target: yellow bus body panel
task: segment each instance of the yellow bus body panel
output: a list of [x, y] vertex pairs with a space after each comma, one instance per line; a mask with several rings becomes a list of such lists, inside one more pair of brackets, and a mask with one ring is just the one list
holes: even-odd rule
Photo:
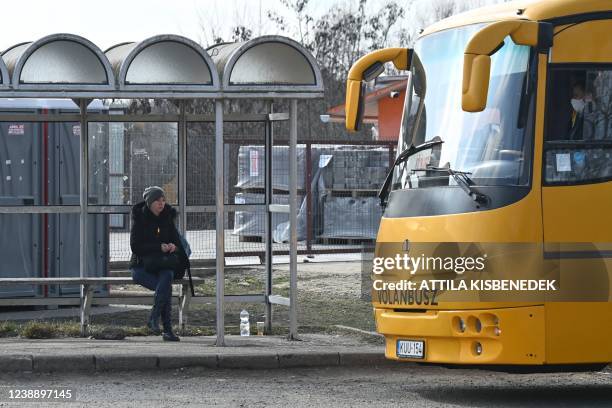
[[[477, 364], [543, 364], [545, 360], [545, 307], [540, 306], [510, 308], [466, 310], [430, 310], [425, 313], [414, 313], [395, 311], [391, 309], [376, 309], [377, 330], [385, 334], [386, 341], [385, 354], [387, 358], [396, 360], [415, 361], [419, 360], [398, 358], [396, 354], [397, 340], [425, 340], [425, 357], [423, 361], [438, 363]], [[485, 325], [479, 333], [469, 327], [461, 333], [453, 324], [453, 318], [460, 317], [467, 321], [470, 316], [479, 317], [490, 315], [498, 317], [501, 333], [497, 334]], [[475, 352], [475, 343], [480, 343], [483, 352], [479, 355]]]
[[[425, 362], [472, 364], [567, 364], [612, 362], [612, 277], [612, 258], [564, 260], [560, 281], [572, 285], [600, 285], [603, 297], [608, 296], [608, 301], [588, 302], [440, 302], [437, 306], [401, 305], [383, 304], [373, 301], [377, 330], [386, 337], [386, 357], [396, 360], [397, 340], [423, 340], [425, 344]], [[575, 186], [542, 187], [542, 166], [547, 63], [611, 63], [612, 41], [605, 41], [612, 33], [611, 20], [583, 22], [574, 26], [558, 26], [549, 62], [547, 54], [540, 54], [539, 61], [531, 191], [521, 200], [508, 206], [488, 211], [427, 217], [382, 218], [376, 242], [402, 242], [407, 239], [413, 242], [503, 242], [543, 243], [567, 250], [588, 248], [595, 251], [612, 251], [612, 217], [609, 212], [612, 201], [612, 186], [610, 182]], [[442, 21], [426, 29], [422, 35], [469, 24], [521, 18], [537, 21], [565, 16], [612, 10], [609, 0], [558, 0], [513, 2], [462, 14]], [[498, 336], [486, 324], [481, 333], [467, 329], [464, 333], [457, 331], [453, 319], [494, 315], [498, 320]], [[476, 341], [482, 348], [482, 355], [475, 354]], [[518, 8], [525, 9], [521, 16], [516, 13]], [[585, 272], [577, 274], [581, 267]], [[420, 361], [401, 358], [406, 361]]]

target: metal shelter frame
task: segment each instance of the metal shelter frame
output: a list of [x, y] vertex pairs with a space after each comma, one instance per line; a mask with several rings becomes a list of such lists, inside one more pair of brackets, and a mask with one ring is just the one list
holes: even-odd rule
[[[20, 43], [3, 52], [0, 61], [0, 98], [70, 98], [79, 106], [80, 114], [38, 114], [0, 113], [0, 122], [14, 121], [29, 122], [80, 122], [80, 205], [23, 206], [0, 206], [0, 214], [28, 214], [71, 213], [80, 215], [79, 269], [81, 278], [86, 277], [87, 258], [88, 214], [130, 213], [131, 205], [88, 205], [89, 171], [88, 123], [93, 122], [178, 122], [178, 151], [179, 157], [178, 194], [179, 226], [184, 233], [186, 227], [186, 213], [191, 212], [216, 212], [216, 329], [218, 346], [224, 346], [224, 302], [261, 302], [265, 304], [266, 330], [271, 333], [273, 304], [288, 306], [290, 310], [289, 338], [296, 339], [298, 334], [297, 313], [297, 105], [299, 99], [322, 98], [324, 89], [320, 70], [313, 56], [302, 46], [289, 38], [278, 36], [264, 36], [242, 43], [219, 45], [206, 50], [187, 38], [174, 35], [155, 36], [138, 43], [121, 43], [103, 52], [87, 39], [72, 34], [54, 34], [31, 43]], [[264, 294], [227, 296], [224, 292], [224, 261], [225, 217], [226, 212], [260, 210], [264, 208], [266, 219], [266, 281]], [[265, 204], [226, 205], [224, 195], [224, 122], [253, 121], [265, 123]], [[217, 193], [214, 206], [187, 206], [186, 194], [187, 125], [192, 122], [209, 122], [215, 124], [215, 185]], [[290, 293], [288, 298], [272, 294], [272, 215], [276, 212], [288, 213], [290, 225]], [[284, 120], [290, 121], [289, 150], [289, 205], [272, 204], [272, 166], [273, 122]], [[138, 98], [180, 99], [179, 114], [148, 115], [88, 113], [87, 108], [92, 100], [103, 98], [133, 99]], [[272, 113], [270, 102], [266, 113], [223, 114], [223, 100], [242, 98], [266, 100], [290, 99], [290, 113]], [[207, 99], [214, 103], [214, 115], [186, 114], [184, 100]], [[295, 72], [308, 73], [297, 78]], [[273, 55], [277, 49], [282, 57]]]

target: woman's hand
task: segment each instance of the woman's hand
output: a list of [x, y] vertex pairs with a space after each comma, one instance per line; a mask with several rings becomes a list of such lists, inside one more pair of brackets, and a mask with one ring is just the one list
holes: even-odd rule
[[175, 252], [177, 248], [175, 244], [171, 243], [167, 244], [162, 242], [161, 247], [162, 252], [167, 253], [171, 253]]

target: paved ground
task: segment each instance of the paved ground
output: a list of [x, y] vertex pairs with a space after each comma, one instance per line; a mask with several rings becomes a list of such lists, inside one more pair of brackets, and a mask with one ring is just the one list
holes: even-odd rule
[[290, 341], [280, 336], [226, 336], [226, 347], [215, 347], [215, 337], [183, 337], [180, 343], [163, 342], [160, 337], [134, 337], [119, 341], [70, 338], [42, 340], [30, 340], [18, 338], [0, 339], [0, 372], [46, 372], [152, 370], [185, 367], [204, 367], [213, 369], [234, 368], [246, 368], [261, 369], [289, 367], [388, 364], [384, 357], [383, 346], [378, 338], [360, 335], [339, 335], [305, 334], [300, 336], [301, 341]]
[[[218, 370], [196, 369], [140, 372], [76, 374], [34, 374], [0, 375], [0, 406], [67, 406], [124, 407], [145, 406], [149, 408], [174, 406], [267, 407], [359, 407], [363, 406], [388, 407], [392, 406], [413, 407], [607, 407], [612, 406], [612, 371], [589, 373], [535, 374], [511, 374], [469, 369], [449, 369], [441, 367], [409, 364], [382, 367], [342, 368], [302, 368], [271, 370]], [[8, 391], [15, 388], [26, 389], [71, 389], [76, 395], [76, 401], [64, 404], [8, 402]]]

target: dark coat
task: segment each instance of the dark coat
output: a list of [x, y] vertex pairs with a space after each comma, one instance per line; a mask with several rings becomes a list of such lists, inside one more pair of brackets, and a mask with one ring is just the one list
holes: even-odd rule
[[584, 113], [576, 113], [576, 117], [572, 124], [571, 117], [569, 124], [569, 131], [567, 140], [584, 140], [583, 134], [584, 120]]
[[130, 245], [132, 253], [130, 261], [130, 268], [143, 265], [142, 257], [151, 254], [161, 254], [161, 243], [171, 243], [175, 244], [185, 270], [189, 265], [189, 261], [182, 246], [175, 223], [177, 212], [172, 206], [166, 204], [159, 216], [155, 216], [149, 209], [144, 201], [133, 206], [131, 211], [132, 223], [132, 227], [130, 233]]

